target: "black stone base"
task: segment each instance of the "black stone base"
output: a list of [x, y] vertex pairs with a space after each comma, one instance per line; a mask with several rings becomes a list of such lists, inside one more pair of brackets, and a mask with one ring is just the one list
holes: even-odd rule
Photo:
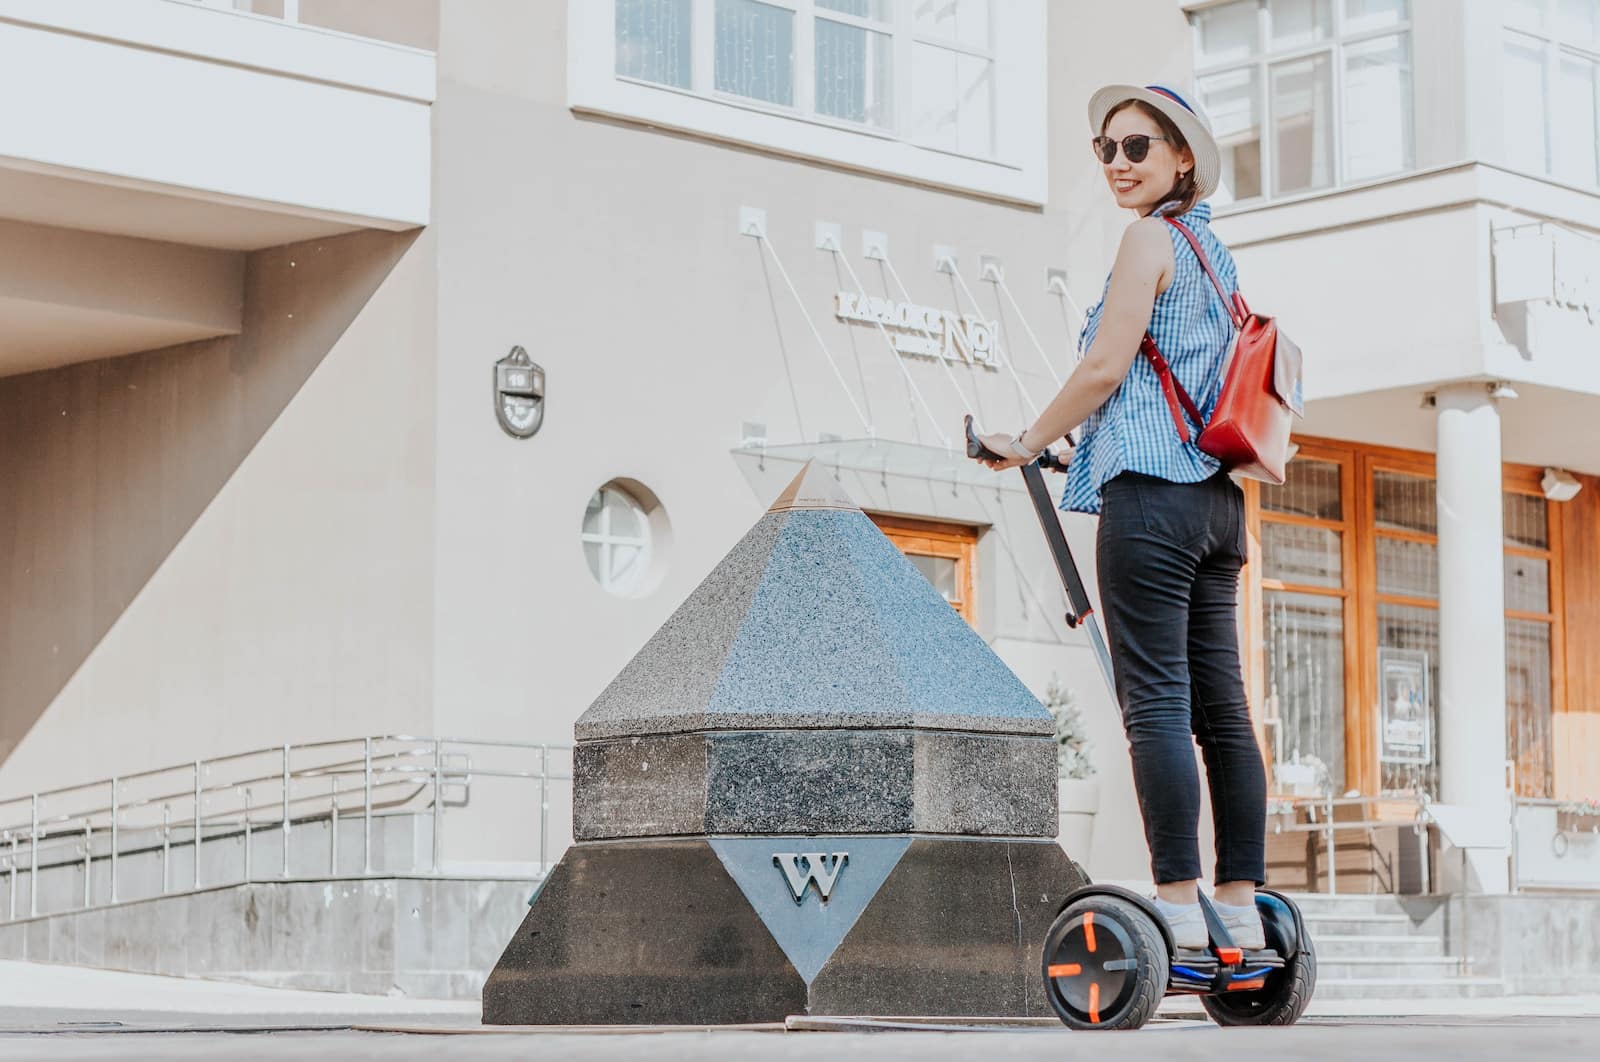
[[[1048, 1016], [1038, 966], [1043, 937], [1067, 894], [1087, 879], [1054, 840], [856, 836], [614, 841], [574, 844], [551, 875], [484, 986], [482, 1019], [488, 1024], [722, 1024], [778, 1021], [795, 1014]], [[776, 858], [804, 853], [846, 853], [825, 903], [814, 880], [803, 885], [800, 902]]]
[[821, 834], [913, 834], [1052, 838], [1058, 830], [1058, 767], [1055, 741], [1047, 735], [902, 729], [722, 731], [579, 741], [574, 751], [574, 832], [578, 841], [671, 836]]

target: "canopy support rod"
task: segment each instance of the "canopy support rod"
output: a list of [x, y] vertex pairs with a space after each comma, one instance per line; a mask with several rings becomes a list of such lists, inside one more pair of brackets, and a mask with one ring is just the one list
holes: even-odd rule
[[[883, 323], [875, 319], [874, 324], [884, 339], [892, 360], [905, 379], [940, 443], [947, 450], [952, 449], [951, 440], [941, 429], [925, 399]], [[834, 240], [829, 237], [825, 247], [843, 266], [850, 278], [851, 283], [860, 293], [863, 299], [868, 298], [867, 292], [853, 268]]]
[[1019, 305], [1002, 277], [997, 271], [993, 282], [1009, 302], [1019, 322], [1038, 354], [1057, 390], [1061, 388], [1063, 382], [1061, 376], [1057, 373], [1037, 336], [1032, 329]]
[[[1034, 403], [1026, 388], [1011, 362], [1011, 360], [1003, 351], [1000, 360], [1007, 370], [1024, 402], [1031, 412], [1033, 418], [1037, 419], [1040, 413], [1039, 407]], [[976, 299], [961, 274], [954, 258], [947, 256], [940, 259], [940, 263], [946, 265], [975, 311], [981, 309]]]
[[876, 438], [875, 429], [857, 402], [844, 376], [812, 318], [776, 251], [763, 233], [755, 233], [754, 237], [770, 256], [795, 301], [815, 340], [857, 417], [870, 437]]

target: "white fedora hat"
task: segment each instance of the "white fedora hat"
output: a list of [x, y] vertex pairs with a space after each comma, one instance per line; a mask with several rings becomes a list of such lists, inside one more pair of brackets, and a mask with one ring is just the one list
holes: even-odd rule
[[1216, 189], [1220, 180], [1220, 154], [1204, 112], [1174, 90], [1160, 85], [1140, 86], [1117, 84], [1104, 87], [1093, 93], [1088, 106], [1089, 120], [1093, 136], [1101, 135], [1106, 115], [1119, 104], [1128, 100], [1138, 100], [1154, 108], [1167, 117], [1182, 133], [1195, 159], [1195, 178], [1201, 200], [1209, 197]]

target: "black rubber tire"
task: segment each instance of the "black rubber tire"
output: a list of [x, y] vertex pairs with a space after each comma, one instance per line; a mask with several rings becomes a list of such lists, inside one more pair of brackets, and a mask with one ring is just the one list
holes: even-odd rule
[[1220, 1026], [1287, 1026], [1295, 1024], [1304, 1013], [1314, 993], [1317, 975], [1317, 962], [1313, 944], [1308, 936], [1302, 936], [1296, 956], [1282, 969], [1269, 976], [1263, 988], [1252, 991], [1203, 996], [1201, 1002], [1208, 1015]]
[[[1166, 992], [1170, 959], [1162, 932], [1145, 911], [1133, 904], [1112, 896], [1094, 895], [1072, 903], [1058, 916], [1047, 935], [1041, 970], [1048, 1000], [1058, 1017], [1070, 1028], [1089, 1030], [1137, 1030], [1149, 1020]], [[1092, 914], [1098, 940], [1106, 941], [1099, 954], [1113, 955], [1115, 963], [1132, 965], [1103, 976], [1114, 986], [1108, 994], [1115, 993], [1102, 1010], [1090, 1012], [1076, 999], [1078, 987], [1050, 974], [1050, 967], [1062, 959], [1064, 951], [1071, 951], [1070, 958], [1084, 960], [1077, 947], [1083, 936], [1082, 924], [1085, 914]]]

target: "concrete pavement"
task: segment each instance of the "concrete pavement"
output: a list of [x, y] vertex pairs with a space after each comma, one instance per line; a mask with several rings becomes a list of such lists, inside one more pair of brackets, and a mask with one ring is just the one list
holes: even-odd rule
[[475, 1001], [418, 1000], [401, 997], [374, 996], [279, 989], [190, 978], [176, 978], [43, 963], [0, 961], [0, 1029], [55, 1027], [64, 1023], [120, 1023], [131, 1026], [339, 1026], [365, 1022], [403, 1022], [445, 1025], [477, 1024], [480, 1009]]
[[1381, 1001], [1362, 1000], [1315, 1003], [1303, 1024], [1288, 1030], [1222, 1030], [1208, 1023], [1190, 1000], [1167, 1000], [1156, 1020], [1139, 1034], [1099, 1036], [1072, 1032], [1050, 1023], [937, 1032], [919, 1028], [879, 1031], [848, 1022], [805, 1022], [810, 1031], [759, 1030], [511, 1030], [481, 1027], [475, 1003], [308, 992], [27, 963], [0, 963], [0, 1059], [321, 1059], [500, 1058], [625, 1059], [636, 1062], [762, 1058], [766, 1061], [817, 1057], [936, 1060], [989, 1056], [996, 1059], [1120, 1058], [1215, 1059], [1220, 1053], [1269, 1051], [1275, 1059], [1391, 1059], [1414, 1062], [1419, 1055], [1448, 1054], [1457, 1062], [1536, 1054], [1542, 1059], [1591, 1058], [1600, 1032], [1600, 997], [1517, 997], [1479, 1000]]
[[1415, 1062], [1419, 1058], [1447, 1056], [1454, 1062], [1476, 1062], [1524, 1056], [1548, 1060], [1591, 1058], [1600, 1020], [1526, 1020], [1510, 1025], [1393, 1023], [1327, 1024], [1321, 1019], [1286, 1030], [1224, 1030], [1203, 1023], [1157, 1021], [1138, 1033], [1101, 1035], [1071, 1032], [1061, 1027], [999, 1032], [683, 1032], [586, 1035], [558, 1034], [466, 1034], [448, 1037], [355, 1031], [279, 1032], [261, 1035], [68, 1033], [26, 1037], [0, 1036], [0, 1058], [23, 1060], [239, 1060], [365, 1059], [398, 1062], [414, 1059], [527, 1059], [730, 1062], [868, 1058], [896, 1062], [935, 1062], [973, 1059], [1159, 1059], [1179, 1062], [1225, 1058], [1332, 1060], [1360, 1058], [1365, 1062]]

